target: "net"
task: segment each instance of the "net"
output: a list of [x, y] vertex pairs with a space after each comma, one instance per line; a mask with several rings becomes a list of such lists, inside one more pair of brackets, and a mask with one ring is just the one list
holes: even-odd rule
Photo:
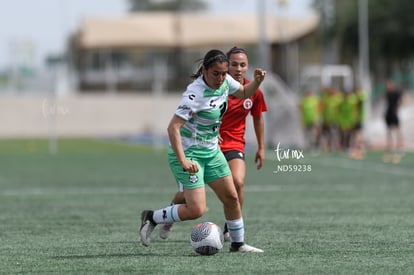
[[268, 73], [265, 80], [262, 85], [262, 89], [264, 93], [268, 107], [268, 111], [265, 115], [265, 141], [268, 148], [276, 148], [279, 143], [285, 147], [294, 148], [303, 148], [305, 145], [305, 140], [298, 107], [298, 99], [294, 92], [276, 75], [271, 73]]

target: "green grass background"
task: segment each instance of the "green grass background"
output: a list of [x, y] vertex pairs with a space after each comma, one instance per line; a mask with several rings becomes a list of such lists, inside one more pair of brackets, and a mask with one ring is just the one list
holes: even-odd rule
[[[144, 209], [161, 208], [169, 203], [176, 189], [167, 161], [165, 149], [153, 149], [149, 147], [96, 140], [59, 140], [58, 155], [48, 155], [47, 140], [0, 140], [0, 273], [65, 274], [239, 274], [414, 274], [414, 154], [406, 152], [400, 164], [386, 164], [381, 162], [381, 152], [369, 152], [366, 158], [360, 161], [351, 160], [342, 155], [323, 154], [315, 157], [305, 152], [302, 159], [277, 161], [275, 152], [268, 151], [266, 164], [260, 171], [256, 171], [251, 154], [246, 157], [248, 165], [244, 211], [247, 243], [265, 249], [265, 254], [228, 253], [229, 243], [216, 256], [206, 257], [196, 255], [189, 245], [189, 235], [193, 226], [200, 221], [211, 221], [223, 226], [222, 206], [211, 190], [207, 189], [209, 211], [201, 219], [176, 224], [169, 240], [160, 240], [157, 227], [150, 248], [140, 245], [138, 233], [140, 212]], [[277, 165], [311, 165], [312, 171], [275, 173]]]

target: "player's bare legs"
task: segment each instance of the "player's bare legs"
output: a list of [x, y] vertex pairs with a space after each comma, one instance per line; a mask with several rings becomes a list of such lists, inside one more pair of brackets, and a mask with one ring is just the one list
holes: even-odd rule
[[226, 217], [226, 223], [228, 227], [230, 236], [232, 241], [230, 249], [230, 252], [263, 252], [263, 250], [253, 247], [244, 243], [244, 225], [241, 208], [238, 197], [236, 189], [231, 175], [222, 178], [209, 183], [209, 185], [223, 204], [225, 219]]
[[[241, 209], [244, 201], [244, 187], [246, 171], [245, 161], [244, 160], [239, 158], [235, 158], [228, 161], [228, 163], [232, 173], [234, 183], [238, 196]], [[227, 226], [227, 224], [224, 225], [223, 233], [225, 241], [230, 241], [230, 238]]]
[[232, 173], [234, 184], [235, 185], [239, 200], [240, 206], [242, 208], [244, 200], [244, 188], [245, 182], [246, 168], [245, 161], [241, 159], [237, 158], [230, 160], [228, 163]]
[[178, 215], [182, 221], [187, 220], [191, 220], [196, 219], [200, 217], [205, 213], [206, 209], [206, 200], [205, 187], [193, 189], [184, 189], [185, 204], [180, 204], [178, 210]]
[[[173, 221], [180, 221], [191, 220], [196, 219], [202, 216], [206, 210], [206, 203], [205, 186], [193, 189], [184, 189], [184, 197], [186, 197], [185, 203], [164, 208], [156, 211], [148, 210], [144, 210], [141, 214], [141, 225], [140, 232], [142, 244], [145, 246], [149, 246], [151, 238], [151, 234], [158, 223], [167, 224], [171, 225]], [[170, 213], [170, 220], [165, 221], [167, 213]], [[158, 218], [158, 222], [155, 221], [156, 219], [155, 214]]]
[[[160, 228], [159, 233], [160, 238], [165, 239], [167, 239], [172, 231], [173, 223], [165, 223], [167, 224], [163, 224]], [[184, 204], [185, 202], [184, 192], [178, 191], [174, 196], [174, 197], [171, 204]]]
[[241, 209], [239, 201], [235, 187], [233, 183], [232, 177], [231, 175], [224, 177], [209, 183], [209, 185], [213, 190], [216, 194], [219, 199], [223, 204], [225, 218], [231, 220], [237, 219], [241, 218]]

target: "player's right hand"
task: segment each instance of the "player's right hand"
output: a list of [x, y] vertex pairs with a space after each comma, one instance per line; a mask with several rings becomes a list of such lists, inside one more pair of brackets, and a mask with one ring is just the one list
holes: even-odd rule
[[186, 159], [182, 165], [183, 169], [189, 173], [190, 174], [194, 174], [198, 172], [199, 170], [197, 163], [190, 160]]

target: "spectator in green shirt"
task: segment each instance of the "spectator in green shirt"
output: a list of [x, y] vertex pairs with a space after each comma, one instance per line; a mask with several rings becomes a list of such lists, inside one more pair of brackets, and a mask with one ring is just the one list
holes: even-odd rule
[[306, 133], [305, 134], [306, 137], [310, 137], [308, 141], [308, 147], [313, 150], [317, 150], [319, 146], [320, 126], [320, 118], [321, 102], [318, 96], [317, 96], [309, 89], [305, 91], [305, 92], [300, 102], [301, 119]]
[[335, 151], [335, 152], [339, 150], [339, 144], [338, 121], [338, 111], [339, 105], [342, 99], [342, 95], [338, 87], [332, 88], [324, 88], [322, 95], [322, 138], [325, 142], [325, 149], [329, 151]]
[[358, 85], [354, 91], [355, 96], [357, 101], [356, 118], [356, 122], [354, 128], [352, 132], [351, 145], [352, 148], [350, 153], [350, 157], [354, 159], [363, 159], [365, 155], [365, 149], [362, 128], [363, 130], [364, 110], [364, 106], [366, 98], [366, 94], [364, 90]]
[[351, 135], [354, 128], [356, 124], [357, 118], [357, 106], [358, 102], [355, 94], [350, 91], [343, 92], [342, 100], [338, 106], [338, 120], [340, 135], [340, 144], [342, 150], [347, 151], [350, 149], [351, 139]]

